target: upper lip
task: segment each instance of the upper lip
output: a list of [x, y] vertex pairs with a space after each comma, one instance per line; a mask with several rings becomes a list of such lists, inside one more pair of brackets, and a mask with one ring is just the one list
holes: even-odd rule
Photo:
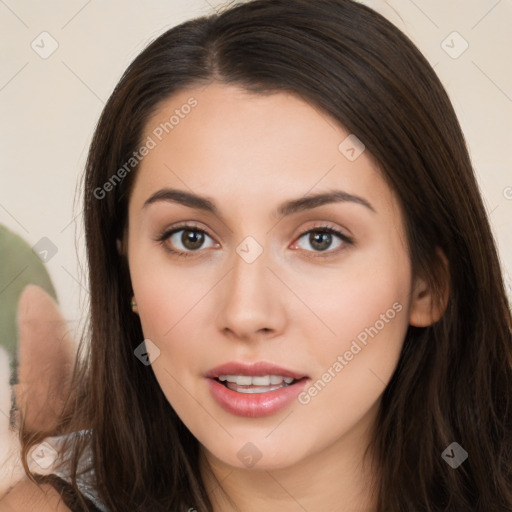
[[216, 378], [222, 375], [264, 376], [271, 375], [289, 377], [298, 380], [308, 376], [307, 375], [266, 362], [258, 362], [250, 364], [238, 362], [229, 362], [218, 366], [208, 371], [205, 375], [208, 378]]

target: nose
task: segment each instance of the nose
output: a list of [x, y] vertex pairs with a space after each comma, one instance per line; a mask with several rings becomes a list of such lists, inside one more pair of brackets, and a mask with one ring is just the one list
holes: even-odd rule
[[282, 285], [268, 267], [269, 263], [265, 250], [256, 260], [250, 263], [235, 253], [232, 259], [233, 265], [231, 270], [224, 280], [218, 292], [218, 304], [217, 327], [226, 335], [238, 340], [249, 341], [263, 338], [268, 339], [276, 336], [283, 332], [287, 321], [286, 310], [283, 297]]

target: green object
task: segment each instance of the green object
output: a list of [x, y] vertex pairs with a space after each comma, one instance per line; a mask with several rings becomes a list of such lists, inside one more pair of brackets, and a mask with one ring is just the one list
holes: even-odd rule
[[[17, 311], [19, 298], [26, 285], [33, 284], [40, 286], [56, 300], [56, 293], [48, 273], [41, 258], [25, 240], [2, 225], [0, 225], [0, 345], [6, 349], [11, 359], [11, 386], [17, 382], [16, 372], [18, 364], [18, 355], [17, 350], [19, 336], [17, 322]], [[47, 238], [43, 238], [35, 246], [40, 254], [44, 257], [56, 252], [56, 248]]]

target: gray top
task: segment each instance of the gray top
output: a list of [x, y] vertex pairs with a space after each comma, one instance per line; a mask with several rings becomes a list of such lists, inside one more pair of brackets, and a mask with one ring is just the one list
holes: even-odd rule
[[[71, 433], [58, 436], [48, 437], [41, 443], [35, 447], [28, 459], [30, 468], [32, 472], [44, 475], [56, 475], [71, 484], [71, 466], [69, 457], [63, 455], [62, 448], [63, 443], [67, 440], [71, 441], [76, 436], [90, 438], [91, 434], [91, 430], [82, 430]], [[96, 492], [95, 477], [92, 465], [92, 452], [89, 443], [80, 458], [77, 470], [77, 485], [82, 494], [86, 497], [102, 512], [109, 512], [105, 505], [101, 502]], [[67, 451], [71, 449], [71, 444], [68, 444]]]
[[[33, 473], [45, 475], [56, 475], [68, 483], [72, 483], [70, 458], [67, 454], [71, 448], [71, 443], [76, 436], [90, 439], [93, 431], [89, 430], [82, 430], [71, 433], [58, 436], [48, 437], [33, 449], [27, 460], [29, 467]], [[89, 442], [84, 450], [78, 464], [76, 482], [81, 493], [87, 498], [102, 512], [111, 512], [99, 498], [96, 489], [96, 481], [92, 463], [92, 451]], [[186, 507], [183, 512], [195, 512], [195, 508], [191, 507]], [[68, 441], [67, 447], [63, 447], [63, 443]]]

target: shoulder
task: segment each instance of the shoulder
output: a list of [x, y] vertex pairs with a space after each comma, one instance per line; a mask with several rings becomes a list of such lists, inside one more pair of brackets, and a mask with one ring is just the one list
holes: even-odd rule
[[66, 506], [57, 490], [49, 484], [44, 484], [38, 485], [26, 477], [14, 486], [0, 501], [0, 508], [2, 512], [32, 512], [36, 510], [39, 512], [71, 512], [71, 510]]

